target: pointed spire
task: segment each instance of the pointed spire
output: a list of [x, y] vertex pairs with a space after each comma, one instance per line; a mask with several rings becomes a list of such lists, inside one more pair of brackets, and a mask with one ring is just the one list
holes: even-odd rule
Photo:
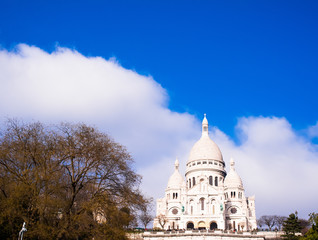
[[230, 163], [230, 169], [234, 171], [235, 171], [235, 162], [233, 158], [231, 156]]
[[175, 165], [175, 169], [178, 170], [179, 166], [179, 162], [177, 157], [176, 156]]
[[204, 114], [204, 118], [202, 122], [202, 137], [204, 135], [208, 135], [208, 121], [206, 117], [206, 114]]

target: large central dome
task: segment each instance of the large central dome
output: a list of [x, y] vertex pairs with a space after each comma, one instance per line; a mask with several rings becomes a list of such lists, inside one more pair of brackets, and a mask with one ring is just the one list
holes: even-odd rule
[[193, 161], [200, 160], [216, 160], [224, 162], [223, 161], [223, 157], [221, 152], [219, 148], [215, 143], [215, 142], [211, 140], [208, 134], [208, 122], [206, 118], [206, 116], [205, 115], [202, 124], [202, 135], [200, 139], [195, 143], [191, 150], [190, 155], [188, 161], [188, 163]]
[[202, 136], [195, 144], [192, 148], [190, 154], [188, 162], [190, 162], [196, 160], [216, 160], [223, 161], [222, 153], [221, 152], [219, 148], [209, 137], [210, 136]]

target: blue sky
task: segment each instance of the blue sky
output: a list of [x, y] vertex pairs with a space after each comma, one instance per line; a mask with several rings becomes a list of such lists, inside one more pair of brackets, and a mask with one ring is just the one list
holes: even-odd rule
[[[244, 166], [244, 157], [253, 155], [252, 150], [257, 142], [261, 145], [260, 153], [277, 150], [284, 159], [296, 158], [309, 164], [301, 173], [290, 173], [290, 180], [297, 174], [304, 174], [312, 185], [318, 177], [308, 177], [307, 169], [318, 169], [317, 139], [318, 135], [317, 87], [318, 71], [318, 1], [29, 1], [1, 0], [0, 5], [0, 44], [2, 57], [0, 73], [2, 81], [0, 117], [17, 117], [47, 121], [83, 121], [93, 124], [106, 131], [125, 144], [136, 159], [136, 169], [144, 175], [146, 192], [155, 197], [161, 196], [168, 178], [172, 171], [175, 156], [179, 156], [182, 164], [186, 162], [189, 149], [200, 134], [200, 123], [203, 113], [207, 114], [214, 139], [224, 150], [224, 155], [229, 158], [234, 151]], [[116, 77], [116, 81], [131, 87], [123, 91], [113, 81], [111, 85], [100, 85], [108, 89], [113, 89], [106, 98], [107, 91], [94, 94], [94, 89], [88, 95], [74, 93], [72, 101], [63, 95], [60, 88], [71, 89], [74, 84], [66, 79], [59, 81], [53, 77], [63, 78], [54, 71], [68, 65], [68, 80], [79, 70], [89, 65], [95, 72], [85, 69], [86, 78], [98, 87], [100, 82], [95, 76], [100, 69], [100, 76], [109, 77], [97, 66], [98, 59], [102, 59]], [[289, 136], [276, 143], [282, 146], [278, 151], [271, 143], [264, 144], [265, 139], [252, 138], [256, 133], [261, 134], [268, 131], [273, 131], [269, 139], [278, 136]], [[56, 97], [71, 104], [62, 111], [57, 99], [48, 99], [39, 92], [55, 83]], [[155, 166], [169, 169], [164, 177], [153, 180], [162, 190], [154, 192], [151, 186], [151, 170]], [[303, 206], [301, 199], [284, 209], [280, 208], [287, 199], [282, 198], [280, 204], [273, 210], [273, 214], [286, 214]], [[259, 200], [260, 215], [270, 208], [255, 186], [247, 184]], [[23, 72], [20, 66], [24, 59], [26, 67], [43, 65], [47, 72]], [[304, 145], [308, 151], [299, 151], [293, 155], [284, 154], [290, 151], [292, 145], [296, 149]], [[237, 164], [237, 168], [248, 182], [253, 176]], [[83, 104], [98, 106], [97, 101], [109, 101], [108, 105], [101, 104], [98, 110], [91, 107], [86, 109]], [[316, 210], [313, 206], [298, 210], [305, 218], [310, 211]], [[33, 89], [30, 81], [39, 77], [44, 82], [36, 82]], [[87, 85], [79, 85], [77, 91], [81, 92]], [[125, 132], [120, 128], [118, 122], [126, 125]], [[19, 90], [16, 85], [9, 85], [9, 81], [20, 84]], [[308, 197], [313, 203], [316, 192]], [[259, 170], [264, 163], [261, 153]], [[10, 54], [15, 54], [16, 60], [9, 59]], [[17, 79], [16, 72], [24, 73]], [[12, 98], [16, 88], [18, 96]], [[98, 116], [102, 109], [106, 110], [104, 114]], [[54, 55], [60, 62], [53, 62]], [[29, 74], [35, 78], [23, 77]], [[71, 117], [69, 109], [75, 112]], [[247, 139], [256, 140], [252, 144]], [[51, 75], [44, 74], [53, 70]], [[82, 61], [88, 61], [82, 67]], [[84, 95], [87, 101], [81, 101]], [[43, 99], [43, 105], [37, 105]], [[27, 105], [21, 104], [30, 100]], [[265, 186], [265, 181], [259, 182]]]
[[92, 1], [0, 1], [0, 44], [6, 48], [11, 48], [20, 42], [34, 45], [51, 52], [56, 44], [76, 49], [86, 56], [100, 56], [107, 58], [114, 56], [126, 68], [133, 69], [142, 74], [151, 75], [169, 92], [169, 108], [181, 112], [186, 111], [201, 117], [204, 112], [213, 111], [213, 122], [229, 134], [233, 135], [233, 127], [238, 117], [247, 115], [284, 116], [290, 120], [295, 128], [301, 129], [315, 123], [318, 117], [316, 94], [316, 85], [318, 74], [318, 41], [317, 20], [318, 3], [313, 1]]

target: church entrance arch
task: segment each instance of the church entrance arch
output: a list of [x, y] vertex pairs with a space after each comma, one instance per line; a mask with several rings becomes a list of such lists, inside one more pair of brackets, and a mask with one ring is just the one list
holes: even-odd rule
[[203, 230], [206, 229], [206, 225], [204, 221], [200, 221], [198, 224], [198, 228], [199, 230]]
[[210, 226], [210, 230], [214, 230], [217, 229], [217, 223], [215, 222], [211, 222]]
[[187, 225], [187, 229], [194, 229], [194, 225], [193, 222], [188, 222]]

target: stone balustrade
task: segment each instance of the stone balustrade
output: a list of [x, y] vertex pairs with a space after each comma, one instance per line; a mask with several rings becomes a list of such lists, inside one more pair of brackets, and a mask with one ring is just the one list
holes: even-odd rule
[[264, 240], [266, 236], [257, 234], [253, 234], [249, 232], [239, 233], [222, 233], [222, 231], [200, 230], [187, 230], [185, 231], [176, 231], [154, 232], [145, 232], [143, 235], [143, 239], [146, 240], [203, 240], [201, 239], [208, 240]]

